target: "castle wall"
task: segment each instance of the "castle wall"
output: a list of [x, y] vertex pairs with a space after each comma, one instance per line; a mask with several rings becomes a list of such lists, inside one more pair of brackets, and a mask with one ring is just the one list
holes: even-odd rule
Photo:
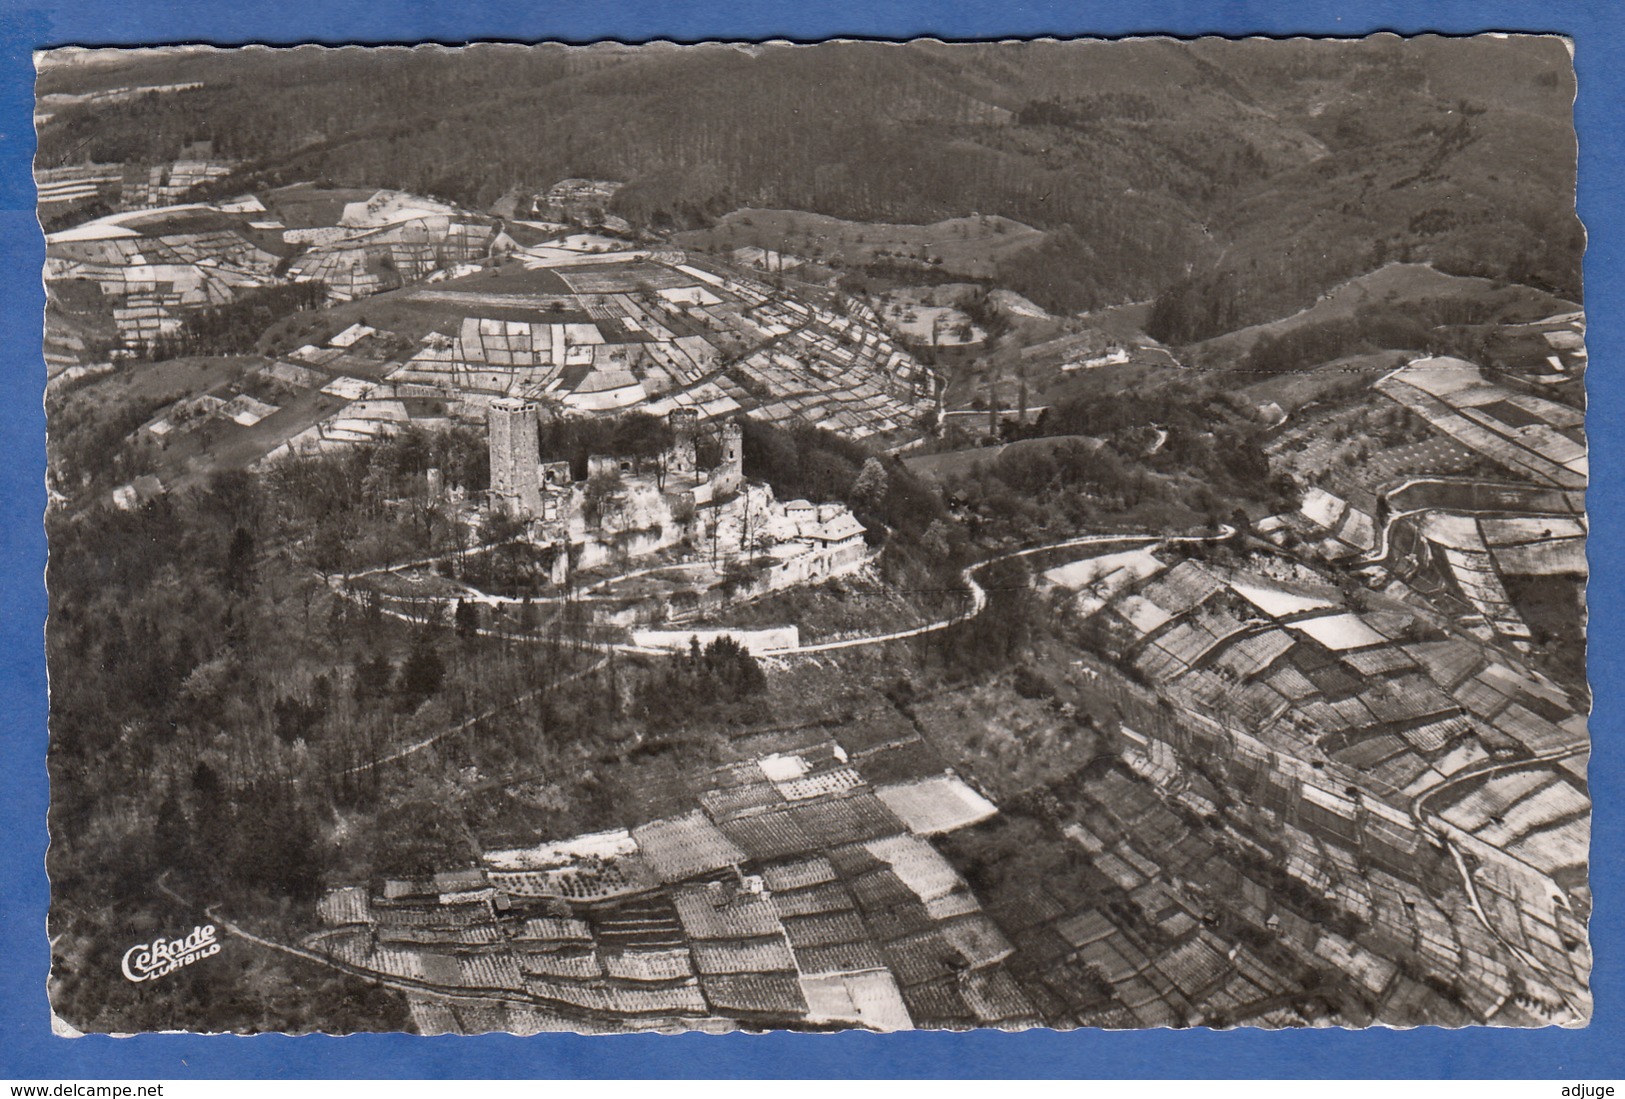
[[853, 542], [811, 547], [804, 552], [781, 560], [766, 570], [768, 590], [779, 590], [808, 583], [815, 583], [852, 574], [862, 567], [870, 558], [862, 539], [858, 538]]
[[669, 419], [674, 435], [674, 445], [668, 460], [669, 470], [681, 475], [693, 475], [698, 472], [697, 437], [699, 423], [697, 410], [682, 407], [671, 412]]
[[641, 647], [665, 649], [682, 652], [687, 651], [694, 639], [704, 646], [724, 636], [731, 637], [753, 654], [796, 648], [800, 643], [798, 627], [792, 625], [757, 629], [710, 628], [691, 630], [635, 630], [632, 634], [633, 642]]
[[593, 536], [572, 543], [574, 569], [587, 570], [610, 565], [624, 564], [641, 557], [649, 556], [675, 542], [667, 540], [666, 531], [660, 528], [647, 530], [631, 530], [619, 534]]
[[669, 532], [668, 528], [680, 528], [673, 514], [674, 503], [682, 495], [663, 493], [652, 477], [622, 477], [619, 484], [601, 500], [596, 521], [590, 521], [587, 512], [588, 485], [584, 482], [572, 485], [563, 508], [568, 517], [567, 531], [570, 541], [577, 542], [655, 528], [665, 531], [673, 543], [681, 537], [681, 531]]
[[780, 559], [749, 577], [736, 578], [730, 585], [699, 592], [689, 591], [646, 597], [611, 610], [597, 609], [596, 614], [601, 622], [624, 627], [652, 626], [664, 623], [682, 623], [781, 590], [849, 575], [859, 570], [871, 559], [860, 539], [856, 546], [807, 547], [802, 552]]
[[588, 479], [628, 475], [634, 473], [634, 463], [629, 460], [607, 455], [590, 455], [588, 459]]
[[[742, 430], [736, 421], [722, 426], [722, 457], [715, 470], [696, 470], [698, 418], [690, 409], [673, 413], [674, 448], [666, 457], [664, 477], [638, 472], [634, 461], [613, 456], [590, 455], [588, 481], [574, 482], [569, 462], [541, 462], [538, 458], [538, 410], [533, 402], [505, 397], [489, 403], [488, 422], [493, 501], [499, 506], [531, 520], [530, 538], [538, 544], [569, 546], [553, 579], [562, 584], [568, 571], [621, 567], [689, 541], [697, 556], [751, 560], [766, 556], [769, 560], [749, 580], [736, 580], [717, 592], [679, 597], [677, 604], [656, 598], [606, 615], [620, 624], [644, 623], [695, 615], [735, 601], [787, 587], [848, 574], [868, 560], [860, 529], [842, 507], [802, 508], [792, 521], [768, 485], [746, 483], [743, 474]], [[857, 532], [834, 543], [822, 539], [829, 534], [846, 533], [824, 528], [839, 512]]]

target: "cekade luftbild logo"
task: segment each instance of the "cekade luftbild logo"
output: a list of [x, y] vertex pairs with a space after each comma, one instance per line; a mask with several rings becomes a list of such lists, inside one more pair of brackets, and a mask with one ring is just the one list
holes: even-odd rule
[[148, 944], [139, 944], [130, 948], [123, 957], [121, 965], [124, 976], [130, 981], [139, 983], [165, 976], [200, 959], [219, 953], [220, 945], [214, 924], [195, 927], [191, 933], [180, 939], [170, 940], [159, 938]]

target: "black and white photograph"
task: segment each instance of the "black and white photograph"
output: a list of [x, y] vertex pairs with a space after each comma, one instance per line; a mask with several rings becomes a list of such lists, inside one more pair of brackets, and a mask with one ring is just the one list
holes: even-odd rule
[[1591, 1017], [1585, 343], [1572, 42], [1554, 35], [373, 46], [56, 48], [35, 54], [36, 187], [45, 246], [51, 1011], [56, 1034], [402, 1032], [413, 1034], [1586, 1026]]

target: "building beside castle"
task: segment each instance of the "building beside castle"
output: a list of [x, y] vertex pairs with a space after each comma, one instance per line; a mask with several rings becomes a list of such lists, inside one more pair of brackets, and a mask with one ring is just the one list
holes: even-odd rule
[[590, 455], [586, 480], [575, 480], [569, 461], [543, 461], [539, 445], [540, 408], [534, 401], [499, 398], [489, 407], [490, 506], [526, 522], [529, 540], [566, 551], [555, 555], [554, 582], [563, 583], [570, 571], [629, 565], [664, 553], [676, 560], [704, 561], [718, 568], [744, 561], [757, 571], [768, 590], [848, 574], [868, 560], [863, 526], [845, 505], [777, 502], [771, 486], [744, 478], [742, 430], [737, 422], [725, 422], [720, 429], [718, 464], [701, 469], [699, 458], [701, 425], [694, 409], [676, 409], [669, 416], [674, 441], [669, 451], [652, 459]]

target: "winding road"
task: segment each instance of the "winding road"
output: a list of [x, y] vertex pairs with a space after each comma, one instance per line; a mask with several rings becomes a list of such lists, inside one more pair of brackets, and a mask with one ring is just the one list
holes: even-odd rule
[[1555, 974], [1550, 966], [1507, 938], [1490, 917], [1482, 902], [1476, 879], [1462, 849], [1464, 839], [1471, 841], [1493, 857], [1518, 863], [1528, 872], [1551, 884], [1548, 893], [1555, 901], [1563, 895], [1547, 873], [1508, 851], [1483, 843], [1428, 808], [1428, 804], [1460, 784], [1501, 774], [1562, 761], [1590, 750], [1588, 744], [1556, 749], [1527, 758], [1480, 765], [1451, 776], [1447, 781], [1421, 793], [1412, 801], [1410, 812], [1418, 828], [1438, 839], [1451, 857], [1472, 910], [1482, 926], [1507, 951], [1550, 982], [1552, 988], [1578, 1020], [1586, 1019], [1588, 1013], [1573, 1001], [1564, 985], [1585, 984], [1573, 974]]
[[[1186, 544], [1219, 541], [1232, 537], [1236, 529], [1226, 524], [1210, 535], [1172, 535], [1119, 533], [1094, 534], [1048, 544], [1011, 551], [971, 564], [960, 575], [971, 598], [970, 606], [958, 613], [912, 628], [767, 651], [758, 655], [779, 659], [884, 644], [941, 631], [980, 615], [988, 605], [987, 591], [975, 580], [978, 573], [996, 563], [1069, 549], [1111, 544]], [[596, 662], [555, 683], [530, 690], [423, 739], [346, 769], [345, 774], [361, 773], [409, 757], [560, 684], [582, 678], [604, 666], [611, 653], [643, 655], [669, 655], [671, 651], [626, 643], [583, 640], [579, 644], [606, 654]], [[465, 553], [489, 551], [499, 543], [394, 564], [332, 575], [327, 580], [337, 595], [355, 601], [360, 597], [348, 586], [353, 580], [406, 568], [427, 567]], [[481, 628], [476, 631], [481, 636], [532, 643], [549, 639], [545, 635]], [[380, 611], [402, 621], [419, 624], [423, 621], [410, 613], [381, 605]], [[420, 597], [440, 606], [462, 598], [454, 596]]]
[[610, 658], [606, 655], [589, 666], [543, 686], [532, 688], [499, 705], [494, 706], [455, 725], [448, 727], [433, 735], [378, 758], [345, 769], [344, 774], [362, 773], [415, 754], [455, 734], [466, 730], [506, 710], [514, 708], [548, 690], [590, 675], [604, 666]]
[[[1586, 1018], [1586, 1007], [1573, 999], [1574, 973], [1555, 973], [1549, 965], [1507, 937], [1486, 908], [1464, 846], [1477, 846], [1550, 883], [1550, 875], [1511, 854], [1482, 844], [1452, 825], [1430, 807], [1458, 785], [1504, 773], [1561, 761], [1588, 749], [1583, 745], [1558, 749], [1529, 758], [1487, 763], [1456, 775], [1413, 799], [1408, 812], [1419, 830], [1438, 839], [1450, 856], [1476, 919], [1508, 953], [1547, 981], [1576, 1020]], [[971, 603], [962, 611], [909, 629], [882, 632], [762, 652], [765, 657], [784, 658], [879, 645], [935, 633], [974, 618], [985, 611], [990, 599], [977, 576], [996, 563], [1069, 550], [1108, 545], [1139, 546], [1217, 542], [1234, 536], [1234, 528], [1224, 525], [1211, 534], [1170, 536], [1158, 533], [1098, 533], [1003, 553], [968, 565], [960, 574]], [[403, 759], [518, 704], [547, 688], [535, 688], [427, 738], [349, 770], [361, 771]], [[366, 576], [435, 564], [463, 553], [487, 552], [494, 544], [409, 562], [334, 575], [329, 581], [341, 596], [355, 598], [349, 583]], [[667, 651], [618, 642], [584, 641], [580, 643], [605, 653], [598, 661], [563, 680], [581, 678], [601, 668], [614, 652], [644, 655], [667, 655]], [[230, 932], [264, 945], [378, 980], [379, 974], [359, 970], [315, 952], [270, 942], [218, 919]], [[450, 991], [407, 979], [386, 979], [382, 982], [404, 990], [445, 995]], [[1395, 521], [1429, 508], [1390, 515], [1381, 532], [1381, 543], [1368, 560], [1381, 558], [1387, 553], [1389, 531]], [[546, 639], [539, 635], [480, 629], [482, 635], [532, 642]], [[405, 621], [422, 621], [410, 614], [384, 606], [383, 611]], [[459, 596], [425, 596], [427, 602], [442, 604], [455, 602]], [[469, 998], [494, 998], [484, 989]], [[1548, 896], [1562, 897], [1554, 884]]]
[[[1571, 511], [1535, 506], [1535, 501], [1526, 501], [1521, 504], [1507, 503], [1486, 507], [1472, 507], [1444, 502], [1430, 503], [1390, 513], [1379, 530], [1376, 547], [1360, 556], [1361, 564], [1381, 563], [1389, 554], [1392, 527], [1399, 521], [1432, 511], [1474, 516], [1485, 515], [1507, 515], [1523, 517], [1575, 518]], [[1433, 477], [1410, 478], [1393, 488], [1382, 491], [1381, 496], [1387, 500], [1414, 488], [1422, 487], [1483, 489], [1499, 493], [1553, 494], [1561, 491], [1550, 487], [1525, 485], [1509, 482]]]
[[[915, 627], [831, 641], [767, 650], [756, 655], [780, 658], [883, 644], [940, 631], [978, 616], [987, 608], [987, 591], [976, 581], [976, 575], [994, 564], [1050, 552], [1110, 544], [1143, 545], [1190, 544], [1222, 541], [1234, 536], [1235, 528], [1225, 523], [1209, 535], [1183, 535], [1124, 532], [1095, 534], [1002, 553], [966, 566], [960, 578], [972, 600], [965, 610]], [[411, 561], [334, 574], [328, 578], [329, 585], [342, 597], [356, 601], [357, 595], [346, 586], [355, 580], [411, 568], [428, 567], [464, 554], [489, 551], [496, 545], [487, 545]], [[490, 596], [471, 588], [468, 595], [427, 595], [410, 597], [439, 607], [465, 600], [477, 602], [522, 603], [510, 597]], [[668, 655], [670, 650], [626, 643], [581, 640], [579, 644], [602, 651], [641, 655]], [[528, 642], [547, 640], [543, 635], [479, 628], [480, 636]], [[423, 619], [385, 605], [379, 610], [399, 620], [421, 624]], [[531, 600], [537, 605], [564, 601], [564, 596]], [[616, 577], [602, 582], [600, 586], [625, 577]], [[625, 575], [652, 571], [644, 568]]]

